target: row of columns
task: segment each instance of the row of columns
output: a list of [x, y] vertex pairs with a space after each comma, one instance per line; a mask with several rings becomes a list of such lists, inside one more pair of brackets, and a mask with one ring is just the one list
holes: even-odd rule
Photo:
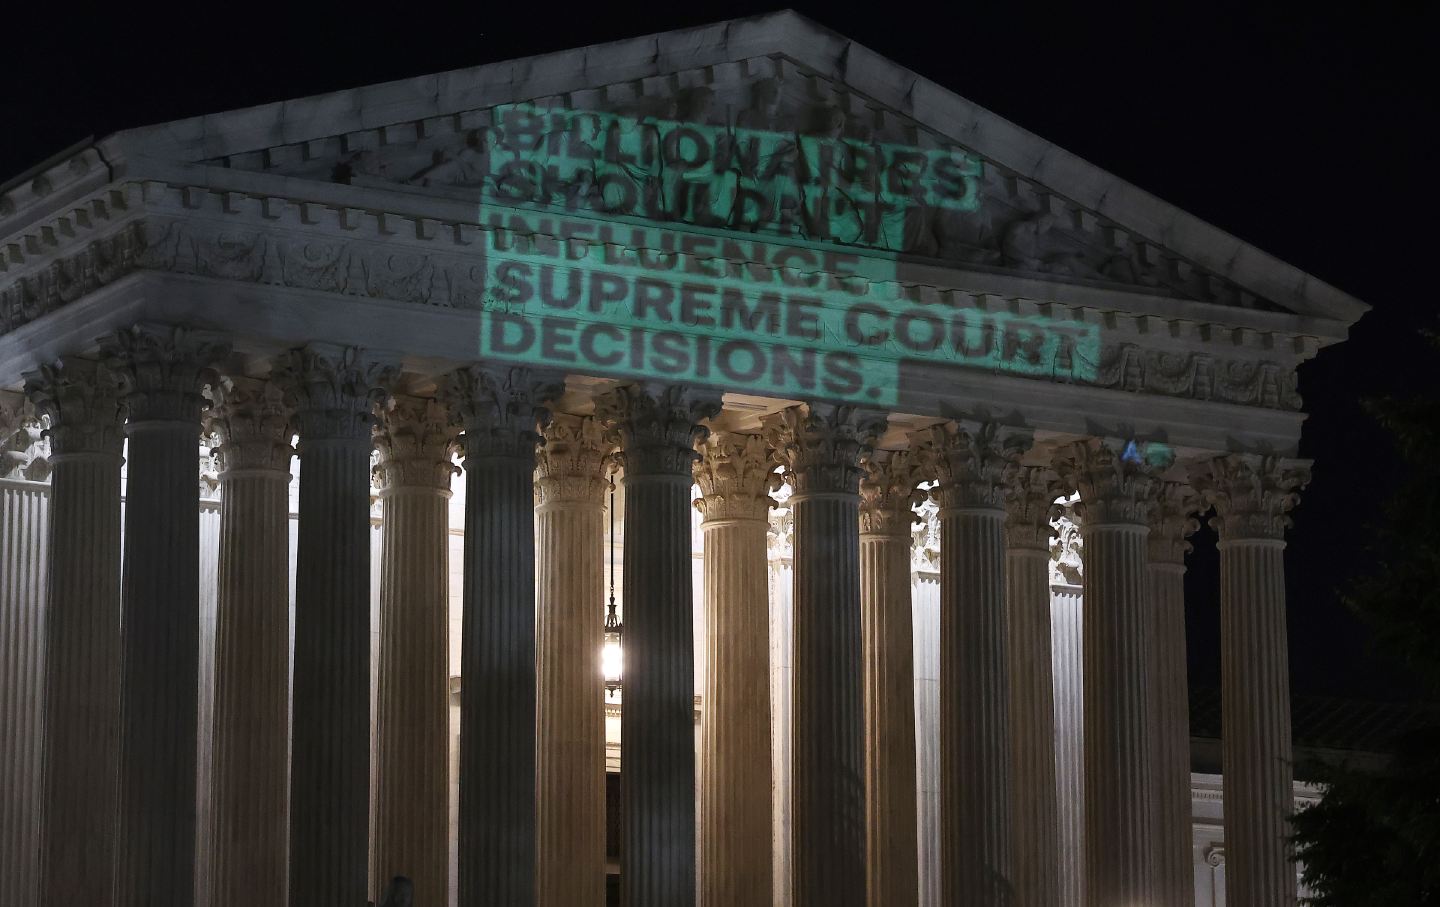
[[[1030, 435], [990, 423], [947, 423], [912, 435], [910, 451], [873, 451], [884, 415], [825, 405], [793, 406], [768, 419], [762, 433], [707, 432], [718, 398], [658, 384], [622, 386], [598, 399], [593, 417], [544, 412], [561, 388], [524, 370], [463, 369], [444, 377], [435, 401], [392, 398], [394, 370], [350, 348], [311, 346], [281, 358], [269, 383], [208, 374], [226, 351], [217, 339], [176, 329], [138, 328], [118, 335], [98, 365], [71, 359], [33, 375], [26, 390], [49, 420], [53, 451], [41, 903], [189, 904], [194, 900], [195, 732], [198, 558], [193, 454], [207, 385], [223, 485], [213, 780], [213, 903], [357, 904], [394, 875], [409, 875], [419, 901], [445, 897], [446, 510], [453, 452], [463, 450], [467, 485], [461, 673], [472, 705], [460, 714], [460, 904], [603, 904], [603, 730], [598, 670], [605, 468], [617, 451], [626, 490], [626, 667], [622, 738], [624, 903], [648, 905], [768, 903], [773, 893], [764, 524], [777, 464], [794, 493], [794, 904], [912, 903], [916, 896], [913, 674], [908, 599], [910, 506], [922, 479], [932, 479], [941, 519], [942, 894], [946, 904], [1052, 904], [1059, 885], [1045, 557], [1049, 504], [1062, 487], [1078, 487], [1085, 506], [1086, 904], [1186, 903], [1179, 798], [1189, 792], [1183, 724], [1183, 542], [1200, 499], [1111, 445], [1081, 441], [1045, 467], [1022, 465]], [[1289, 748], [1280, 545], [1303, 469], [1271, 458], [1219, 458], [1200, 489], [1220, 514], [1226, 650], [1226, 774], [1238, 787], [1228, 818], [1234, 904], [1293, 902], [1293, 869], [1283, 860]], [[374, 446], [385, 510], [373, 868], [369, 816], [368, 491]], [[692, 710], [694, 652], [688, 511], [692, 480], [703, 493], [709, 666], [698, 795]], [[292, 430], [299, 434], [300, 482], [293, 686], [287, 691], [286, 503]], [[130, 436], [127, 537], [121, 593], [119, 479], [121, 431]]]

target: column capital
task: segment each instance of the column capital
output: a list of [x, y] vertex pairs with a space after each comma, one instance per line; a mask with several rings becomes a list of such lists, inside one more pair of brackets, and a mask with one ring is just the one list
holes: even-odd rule
[[774, 502], [768, 493], [779, 487], [780, 477], [773, 472], [764, 438], [759, 435], [721, 431], [712, 433], [697, 442], [696, 448], [699, 458], [694, 464], [693, 475], [703, 494], [695, 503], [707, 523], [723, 520], [744, 519], [765, 521]]
[[205, 431], [215, 434], [218, 442], [214, 450], [221, 483], [232, 473], [250, 470], [283, 473], [288, 479], [290, 459], [295, 452], [291, 444], [292, 431], [290, 407], [286, 405], [283, 392], [275, 383], [241, 376], [221, 376], [206, 389], [211, 404], [204, 418]]
[[537, 506], [578, 505], [602, 506], [609, 486], [606, 475], [611, 465], [616, 443], [615, 433], [597, 418], [557, 413], [543, 429], [543, 445], [536, 454], [535, 486]]
[[50, 444], [45, 435], [43, 423], [33, 404], [22, 395], [0, 392], [0, 479], [21, 479], [43, 483], [49, 476], [50, 466], [48, 458]]
[[1299, 501], [1299, 492], [1310, 482], [1312, 461], [1257, 454], [1232, 454], [1211, 459], [1207, 469], [1198, 470], [1193, 478], [1205, 503], [1216, 508], [1216, 516], [1210, 521], [1223, 543], [1240, 540], [1283, 540], [1285, 530], [1294, 524], [1288, 514]]
[[451, 478], [457, 470], [451, 459], [459, 451], [458, 429], [449, 419], [445, 407], [437, 400], [395, 395], [379, 409], [373, 436], [379, 460], [373, 471], [382, 496], [400, 489], [421, 489], [449, 494]]
[[25, 378], [25, 393], [32, 402], [38, 415], [47, 420], [48, 426], [44, 433], [51, 443], [52, 460], [73, 455], [95, 454], [120, 458], [126, 408], [120, 392], [120, 379], [107, 365], [87, 360], [67, 357], [54, 363], [43, 365]]
[[1080, 491], [1080, 502], [1076, 508], [1085, 530], [1108, 525], [1147, 526], [1153, 505], [1152, 490], [1161, 468], [1132, 453], [1133, 446], [1106, 439], [1091, 438], [1071, 445], [1058, 459], [1057, 465], [1065, 481]]
[[193, 423], [198, 420], [203, 403], [202, 388], [212, 377], [210, 366], [229, 353], [229, 342], [219, 335], [178, 326], [142, 324], [118, 331], [101, 342], [101, 350], [106, 362], [120, 379], [122, 392], [128, 404], [128, 432], [147, 422]]
[[385, 400], [398, 374], [398, 369], [366, 355], [361, 349], [330, 344], [312, 344], [286, 353], [276, 364], [272, 377], [285, 393], [285, 400], [293, 409], [302, 453], [307, 443], [318, 441], [345, 441], [369, 444], [374, 421], [373, 408]]
[[509, 368], [473, 365], [450, 372], [441, 383], [438, 397], [447, 407], [451, 418], [463, 428], [461, 439], [465, 458], [508, 457], [530, 460], [540, 439], [540, 429], [550, 417], [545, 404], [558, 398], [564, 391], [563, 381], [520, 367]]
[[967, 508], [1002, 510], [1005, 506], [1004, 497], [1008, 473], [1018, 466], [1020, 458], [1034, 441], [1031, 430], [1001, 425], [997, 423], [965, 420], [938, 424], [913, 435], [925, 451], [938, 484], [931, 494], [942, 509]]
[[1064, 492], [1064, 484], [1050, 467], [1016, 466], [1010, 470], [1004, 496], [1007, 515], [1006, 527], [1007, 543], [1010, 550], [1032, 550], [1048, 555], [1054, 528], [1051, 521], [1055, 511], [1055, 501]]
[[912, 537], [912, 527], [919, 519], [911, 508], [926, 496], [917, 486], [925, 477], [925, 459], [919, 452], [907, 450], [875, 450], [863, 459], [861, 464], [865, 473], [860, 482], [860, 530], [861, 534], [894, 536], [908, 540]]
[[1183, 568], [1186, 555], [1193, 547], [1186, 539], [1199, 528], [1199, 521], [1195, 514], [1203, 508], [1200, 496], [1187, 482], [1155, 481], [1152, 493], [1153, 503], [1149, 518], [1148, 555], [1151, 565], [1169, 565]]
[[884, 429], [886, 422], [885, 414], [846, 405], [815, 403], [793, 406], [767, 417], [764, 421], [767, 438], [774, 452], [773, 456], [782, 465], [784, 477], [798, 496], [821, 493], [857, 494], [863, 472], [860, 461], [870, 454], [874, 443]]
[[629, 476], [658, 475], [690, 477], [698, 455], [694, 446], [709, 434], [700, 421], [718, 415], [720, 408], [719, 395], [682, 386], [647, 382], [621, 386], [596, 399], [596, 416], [610, 424], [618, 432], [621, 443], [620, 460]]

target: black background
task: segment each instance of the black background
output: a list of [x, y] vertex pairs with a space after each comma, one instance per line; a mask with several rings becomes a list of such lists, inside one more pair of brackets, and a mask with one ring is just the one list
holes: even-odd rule
[[[1302, 368], [1301, 388], [1309, 413], [1301, 454], [1317, 459], [1314, 482], [1297, 510], [1287, 558], [1293, 679], [1296, 693], [1393, 698], [1408, 696], [1408, 685], [1367, 653], [1364, 633], [1338, 602], [1336, 588], [1370, 563], [1366, 526], [1396, 479], [1397, 462], [1385, 438], [1359, 409], [1360, 396], [1433, 388], [1437, 379], [1415, 330], [1438, 321], [1430, 266], [1436, 238], [1430, 124], [1440, 106], [1427, 84], [1437, 80], [1434, 3], [1269, 4], [1179, 3], [1146, 4], [887, 4], [799, 6], [802, 13], [1374, 306], [1347, 341]], [[84, 137], [119, 129], [768, 11], [774, 7], [745, 3], [474, 4], [331, 5], [310, 12], [295, 4], [122, 5], [98, 15], [82, 5], [32, 5], [0, 15], [0, 182]], [[1191, 673], [1196, 685], [1219, 684], [1217, 556], [1207, 529], [1197, 537], [1188, 584]]]

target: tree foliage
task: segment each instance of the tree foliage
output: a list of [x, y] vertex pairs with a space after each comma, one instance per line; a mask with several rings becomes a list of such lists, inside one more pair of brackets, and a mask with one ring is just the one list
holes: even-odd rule
[[[1324, 797], [1316, 804], [1299, 812], [1294, 819], [1296, 853], [1313, 907], [1387, 907], [1440, 904], [1440, 726], [1406, 730], [1393, 741], [1385, 768], [1366, 772], [1347, 766], [1317, 768]], [[1376, 653], [1403, 668], [1415, 680], [1424, 699], [1440, 703], [1440, 388], [1433, 384], [1427, 394], [1404, 399], [1388, 398], [1367, 401], [1367, 409], [1391, 434], [1403, 466], [1399, 486], [1370, 535], [1378, 567], [1348, 586], [1343, 600], [1372, 633]], [[1440, 350], [1440, 336], [1431, 333], [1427, 338]]]

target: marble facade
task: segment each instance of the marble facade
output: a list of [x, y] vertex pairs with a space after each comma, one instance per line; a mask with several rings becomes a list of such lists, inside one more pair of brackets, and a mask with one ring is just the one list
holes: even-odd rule
[[[1293, 800], [1284, 624], [1283, 535], [1310, 466], [1294, 457], [1303, 418], [1294, 369], [1345, 335], [1364, 305], [801, 17], [784, 13], [127, 131], [73, 151], [0, 189], [0, 705], [18, 734], [0, 744], [0, 868], [19, 881], [18, 905], [360, 904], [405, 874], [419, 903], [604, 905], [607, 871], [619, 869], [625, 905], [1178, 905], [1223, 889], [1231, 907], [1293, 905], [1297, 890], [1283, 835]], [[680, 138], [681, 126], [793, 137], [775, 155], [885, 147], [893, 189], [916, 160], [963, 169], [964, 203], [875, 200], [848, 234], [815, 214], [834, 201], [822, 179], [771, 198], [754, 188], [773, 223], [722, 221], [681, 174], [593, 171], [597, 184], [669, 201], [621, 208], [599, 189], [554, 177], [577, 197], [521, 197], [494, 182], [496, 137], [519, 111], [539, 124], [574, 118]], [[786, 330], [811, 306], [822, 381], [798, 336], [763, 347], [776, 369], [664, 369], [665, 332], [589, 321], [595, 336], [636, 338], [628, 354], [582, 358], [555, 322], [531, 320], [494, 259], [524, 268], [530, 254], [583, 263], [599, 282], [637, 267], [828, 290], [824, 301], [788, 300]], [[1184, 539], [1211, 507], [1222, 548], [1228, 810], [1223, 848], [1213, 837], [1213, 778], [1193, 778], [1182, 742]], [[610, 549], [625, 623], [625, 682], [615, 701], [604, 699], [597, 662]], [[956, 363], [916, 351], [915, 326], [939, 335], [981, 327], [994, 355]], [[607, 865], [605, 772], [622, 766], [619, 864]], [[684, 284], [674, 336], [707, 350], [706, 316]], [[545, 338], [522, 356], [495, 345], [502, 322]], [[603, 517], [613, 479], [624, 533], [610, 536]]]

